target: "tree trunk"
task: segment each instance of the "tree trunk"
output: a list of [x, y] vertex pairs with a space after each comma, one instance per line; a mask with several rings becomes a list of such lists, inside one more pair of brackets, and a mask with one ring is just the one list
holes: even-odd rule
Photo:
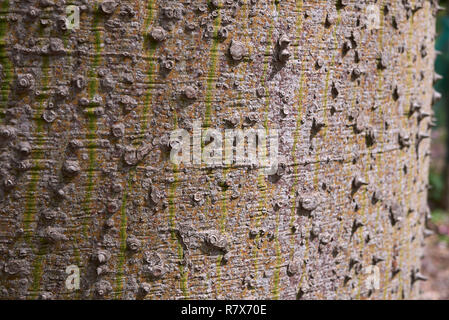
[[[420, 0], [389, 1], [331, 0], [205, 0], [87, 1], [74, 1], [81, 9], [80, 29], [66, 29], [64, 1], [37, 1], [3, 0], [0, 24], [1, 91], [0, 298], [117, 299], [299, 299], [381, 299], [414, 298], [419, 296], [420, 265], [427, 209], [428, 154], [433, 75], [436, 2]], [[261, 128], [269, 132], [279, 128], [279, 165], [276, 174], [266, 175], [263, 166], [174, 164], [169, 158], [174, 144], [169, 138], [173, 129], [186, 129], [191, 135], [195, 121], [201, 121], [203, 132], [207, 128]], [[73, 277], [78, 267], [80, 276], [79, 290]]]

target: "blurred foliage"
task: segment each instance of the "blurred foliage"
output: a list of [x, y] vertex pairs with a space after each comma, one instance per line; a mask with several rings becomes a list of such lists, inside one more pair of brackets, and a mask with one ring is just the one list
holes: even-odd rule
[[431, 187], [431, 192], [429, 192], [429, 199], [432, 203], [437, 204], [439, 204], [442, 200], [444, 193], [444, 179], [441, 173], [437, 172], [432, 168], [431, 168], [429, 176], [429, 182], [432, 188]]
[[449, 230], [447, 226], [449, 226], [449, 216], [445, 210], [435, 209], [432, 213], [432, 222], [436, 227], [434, 228], [438, 236], [438, 240], [441, 242], [444, 242], [449, 244], [449, 236], [448, 232]]
[[447, 219], [447, 215], [446, 211], [437, 209], [433, 211], [432, 221], [437, 224], [442, 223], [444, 223]]
[[437, 91], [442, 93], [442, 98], [434, 107], [435, 114], [437, 121], [437, 127], [447, 127], [447, 107], [449, 100], [448, 92], [449, 84], [449, 14], [445, 11], [441, 11], [438, 17], [437, 24], [437, 33], [438, 35], [435, 46], [441, 53], [437, 58], [435, 64], [435, 68], [437, 73], [443, 76], [443, 79], [439, 81], [435, 84], [435, 88]]
[[[435, 89], [442, 94], [442, 98], [434, 107], [436, 122], [436, 126], [435, 130], [438, 130], [438, 138], [432, 141], [432, 158], [429, 179], [429, 183], [431, 187], [429, 191], [429, 200], [432, 210], [432, 220], [435, 225], [449, 225], [449, 217], [446, 198], [447, 189], [446, 182], [447, 181], [445, 168], [449, 162], [449, 142], [447, 138], [449, 129], [449, 114], [448, 110], [449, 106], [449, 10], [444, 10], [439, 12], [436, 29], [438, 36], [436, 40], [435, 48], [442, 53], [437, 58], [435, 62], [435, 69], [437, 73], [443, 76], [443, 79], [439, 81], [435, 84]], [[441, 241], [449, 242], [449, 236], [444, 232], [438, 232]], [[449, 0], [444, 1], [440, 1], [441, 6], [448, 8], [449, 4]]]

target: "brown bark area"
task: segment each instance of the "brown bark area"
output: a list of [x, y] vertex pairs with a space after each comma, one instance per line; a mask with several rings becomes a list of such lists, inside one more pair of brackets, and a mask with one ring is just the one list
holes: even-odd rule
[[[10, 1], [3, 15], [8, 18], [4, 40], [7, 57], [2, 59], [2, 105], [0, 235], [0, 298], [39, 298], [178, 299], [187, 298], [374, 299], [417, 298], [421, 250], [427, 212], [428, 135], [432, 98], [434, 22], [436, 4], [432, 1], [376, 1], [381, 8], [381, 28], [369, 31], [366, 26], [366, 7], [373, 1], [273, 1], [265, 0], [215, 1], [121, 0], [112, 11], [90, 2], [82, 7], [80, 30], [62, 31], [58, 22], [66, 7], [62, 1]], [[195, 119], [212, 128], [225, 128], [236, 119], [236, 127], [280, 128], [282, 169], [277, 176], [263, 176], [261, 168], [239, 167], [175, 167], [169, 160], [168, 136], [175, 127], [191, 130]], [[70, 292], [65, 286], [66, 266], [79, 265], [81, 272], [81, 289]], [[380, 290], [367, 290], [365, 268], [374, 264], [380, 268]], [[292, 41], [288, 47], [291, 57], [284, 63], [280, 63], [278, 39], [284, 34]], [[245, 49], [242, 59], [230, 50], [231, 42]], [[317, 202], [316, 208], [306, 211], [303, 202], [308, 199]], [[188, 89], [195, 94], [188, 100]]]

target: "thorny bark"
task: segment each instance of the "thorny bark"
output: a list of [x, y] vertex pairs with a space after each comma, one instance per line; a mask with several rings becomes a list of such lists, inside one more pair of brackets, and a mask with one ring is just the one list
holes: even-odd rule
[[[65, 1], [2, 0], [0, 27], [1, 89], [1, 115], [0, 296], [4, 298], [105, 298], [126, 299], [237, 298], [325, 299], [370, 298], [413, 298], [419, 294], [419, 268], [425, 231], [429, 138], [433, 74], [436, 1], [425, 0], [376, 1], [381, 8], [380, 29], [367, 30], [365, 10], [373, 1], [240, 0], [204, 1], [138, 0], [106, 1], [100, 5], [90, 1], [73, 1], [82, 8], [80, 30], [64, 31]], [[173, 167], [168, 158], [168, 134], [177, 127], [191, 130], [193, 121], [200, 119], [204, 126], [223, 128], [230, 126], [280, 128], [282, 165], [277, 175], [265, 177], [257, 167]], [[70, 292], [65, 286], [66, 267], [73, 264], [81, 268], [81, 289]], [[380, 290], [368, 290], [364, 269], [374, 264], [380, 268]], [[279, 39], [284, 34], [292, 43], [279, 46]]]

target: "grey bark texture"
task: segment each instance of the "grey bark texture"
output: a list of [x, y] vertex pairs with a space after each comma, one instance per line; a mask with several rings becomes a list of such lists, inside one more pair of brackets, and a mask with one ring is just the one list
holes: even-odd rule
[[[80, 29], [65, 30], [66, 1], [1, 0], [0, 27], [1, 88], [0, 131], [0, 298], [30, 299], [381, 299], [414, 298], [419, 296], [420, 260], [428, 210], [426, 201], [430, 142], [431, 108], [433, 99], [435, 18], [438, 7], [436, 1], [296, 0], [183, 0], [73, 1], [81, 10]], [[169, 160], [169, 134], [178, 127], [191, 131], [195, 120], [200, 120], [205, 128], [280, 128], [279, 172], [266, 177], [258, 167], [232, 166], [174, 166]], [[80, 289], [70, 290], [66, 285], [68, 265], [80, 267]], [[377, 28], [368, 28], [368, 5], [378, 5], [380, 14]], [[369, 270], [379, 270], [379, 288], [369, 287]]]

